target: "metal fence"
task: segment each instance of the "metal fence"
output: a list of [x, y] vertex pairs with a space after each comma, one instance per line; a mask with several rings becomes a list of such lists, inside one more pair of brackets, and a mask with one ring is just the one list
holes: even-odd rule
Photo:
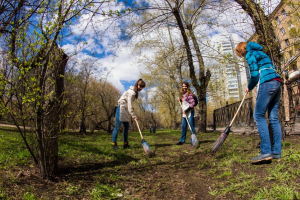
[[298, 123], [299, 123], [300, 105], [300, 79], [299, 79], [292, 81], [288, 81], [286, 85], [287, 85], [288, 94], [289, 98], [289, 115], [288, 120], [285, 121], [285, 127], [289, 127], [290, 129], [286, 131], [287, 136], [288, 135], [295, 131], [295, 124]]
[[[219, 126], [228, 126], [231, 121], [233, 118], [241, 102], [241, 101], [232, 104], [228, 104], [224, 107], [214, 110], [213, 116], [214, 120], [214, 127]], [[253, 118], [253, 114], [252, 97], [244, 100], [244, 102], [233, 124], [233, 125], [240, 126], [249, 126], [254, 122]]]

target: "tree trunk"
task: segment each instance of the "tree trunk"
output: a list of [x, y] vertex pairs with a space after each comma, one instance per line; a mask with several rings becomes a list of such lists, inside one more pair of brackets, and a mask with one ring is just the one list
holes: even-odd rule
[[[47, 141], [48, 137], [45, 137], [45, 132], [43, 120], [43, 109], [45, 90], [46, 86], [45, 85], [46, 81], [46, 77], [45, 79], [47, 73], [48, 65], [49, 58], [45, 58], [42, 63], [41, 67], [41, 71], [37, 70], [36, 69], [36, 74], [38, 82], [38, 88], [41, 89], [37, 92], [36, 101], [38, 102], [36, 106], [36, 131], [35, 129], [37, 139], [38, 147], [39, 165], [41, 173], [42, 178], [50, 178], [50, 175], [47, 170], [47, 160], [46, 146], [48, 142]], [[42, 60], [42, 57], [38, 59]]]
[[154, 115], [152, 111], [151, 114], [152, 121], [154, 125], [155, 128], [157, 125], [157, 123], [154, 117]]
[[53, 78], [56, 79], [55, 86], [55, 93], [53, 101], [53, 106], [49, 115], [52, 119], [52, 124], [53, 122], [54, 127], [48, 127], [53, 129], [52, 130], [50, 135], [49, 148], [50, 146], [49, 158], [50, 162], [49, 165], [49, 169], [51, 177], [55, 174], [57, 173], [58, 165], [58, 138], [60, 131], [60, 123], [62, 123], [63, 119], [62, 115], [61, 115], [63, 103], [64, 89], [64, 79], [66, 64], [67, 66], [68, 56], [60, 49], [58, 49], [58, 55], [55, 56], [59, 58], [59, 62], [57, 65], [57, 69], [54, 70], [57, 71], [56, 76]]
[[[193, 33], [192, 26], [188, 25], [187, 28], [188, 29], [192, 39], [199, 63], [200, 70], [199, 75], [199, 79], [196, 78], [195, 68], [193, 64], [191, 49], [189, 44], [187, 35], [180, 16], [179, 12], [177, 8], [173, 8], [173, 10], [172, 11], [175, 17], [179, 27], [185, 46], [186, 49], [189, 68], [190, 73], [190, 77], [192, 81], [192, 85], [194, 86], [197, 91], [199, 102], [200, 109], [199, 114], [200, 119], [199, 122], [199, 127], [198, 131], [202, 132], [206, 132], [206, 115], [207, 117], [206, 108], [207, 108], [206, 101], [206, 89], [208, 85], [210, 78], [210, 72], [208, 69], [205, 77], [204, 72], [204, 64], [200, 50], [196, 38]], [[199, 80], [200, 84], [199, 86], [198, 80]]]
[[42, 128], [42, 113], [41, 111], [37, 111], [36, 122], [36, 131], [37, 143], [38, 159], [38, 163], [40, 170], [41, 176], [44, 178], [48, 178], [47, 174], [46, 169], [44, 146]]
[[188, 63], [190, 71], [190, 75], [192, 82], [193, 85], [197, 85], [197, 79], [195, 75], [195, 68], [193, 64], [193, 60], [190, 46], [188, 40], [187, 33], [186, 35], [185, 29], [182, 22], [179, 12], [177, 8], [173, 8], [172, 12], [174, 15], [178, 24], [185, 46], [187, 55]]
[[83, 116], [80, 120], [79, 134], [80, 133], [84, 133], [85, 135], [86, 132], [85, 119]]
[[109, 116], [108, 121], [108, 126], [107, 127], [108, 131], [106, 132], [111, 133], [112, 133], [112, 119], [111, 121], [112, 117], [113, 116]]
[[45, 109], [43, 113], [48, 113], [43, 115], [42, 122], [43, 148], [44, 154], [45, 172], [41, 174], [43, 177], [48, 179], [52, 179], [57, 172], [58, 166], [58, 140], [60, 129], [60, 124], [63, 120], [61, 114], [63, 104], [64, 86], [64, 80], [65, 68], [68, 60], [68, 56], [56, 45], [51, 54], [50, 58], [54, 64], [48, 69], [46, 76], [52, 81], [45, 82], [44, 91], [44, 96], [50, 95], [49, 100], [45, 101], [44, 107]]
[[199, 64], [199, 76], [200, 86], [199, 86], [197, 81], [195, 86], [193, 83], [193, 85], [196, 89], [198, 94], [199, 104], [200, 109], [199, 110], [199, 116], [200, 120], [198, 120], [199, 124], [199, 128], [198, 131], [201, 132], [206, 132], [207, 112], [206, 93], [207, 88], [210, 80], [210, 76], [211, 76], [210, 70], [207, 69], [206, 76], [204, 74], [205, 68], [203, 59], [197, 40], [194, 34], [193, 28], [192, 25], [187, 25], [187, 27], [195, 49]]

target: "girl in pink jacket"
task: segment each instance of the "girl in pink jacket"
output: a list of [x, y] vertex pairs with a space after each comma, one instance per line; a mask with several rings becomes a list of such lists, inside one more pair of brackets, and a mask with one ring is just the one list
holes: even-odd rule
[[186, 140], [187, 122], [185, 117], [184, 116], [185, 114], [189, 122], [192, 130], [196, 135], [196, 132], [194, 126], [194, 116], [195, 112], [194, 110], [195, 102], [194, 95], [190, 89], [190, 86], [188, 82], [183, 82], [182, 87], [180, 93], [180, 95], [181, 97], [177, 99], [182, 102], [182, 106], [184, 110], [183, 112], [182, 125], [182, 133], [180, 141], [175, 145], [180, 145], [184, 144]]

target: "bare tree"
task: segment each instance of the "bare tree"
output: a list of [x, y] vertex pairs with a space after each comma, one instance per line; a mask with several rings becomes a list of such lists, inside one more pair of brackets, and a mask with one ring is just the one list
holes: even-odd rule
[[[117, 106], [117, 102], [121, 94], [120, 93], [114, 86], [107, 82], [106, 78], [105, 80], [100, 79], [97, 83], [97, 91], [95, 91], [95, 95], [101, 106], [101, 111], [100, 109], [101, 115], [99, 116], [100, 115], [95, 115], [94, 120], [95, 118], [94, 128], [92, 131], [96, 128], [100, 127], [110, 133], [112, 132], [113, 120], [115, 109], [116, 104]], [[105, 122], [106, 126], [101, 125]]]
[[[181, 42], [181, 46], [185, 52], [185, 59], [187, 62], [188, 70], [192, 85], [195, 89], [199, 100], [199, 112], [198, 114], [200, 118], [198, 126], [199, 126], [199, 131], [204, 132], [206, 131], [206, 96], [208, 83], [209, 83], [211, 74], [209, 69], [205, 66], [202, 51], [202, 46], [201, 39], [196, 36], [197, 28], [202, 18], [203, 12], [217, 7], [222, 5], [222, 1], [213, 1], [207, 0], [199, 1], [169, 0], [163, 1], [153, 1], [140, 15], [141, 22], [135, 20], [131, 25], [130, 34], [135, 34], [139, 33], [144, 41], [151, 40], [156, 40], [156, 38], [151, 38], [150, 34], [159, 29], [169, 30], [171, 26], [172, 34], [177, 39], [168, 41], [171, 43], [178, 39], [179, 35]], [[183, 68], [179, 68], [180, 72]], [[205, 20], [203, 23], [207, 23]]]
[[[27, 147], [40, 170], [42, 177], [52, 179], [57, 170], [59, 124], [63, 121], [61, 117], [61, 110], [64, 103], [63, 99], [64, 89], [64, 74], [68, 56], [60, 49], [58, 44], [64, 36], [63, 31], [69, 27], [71, 21], [84, 11], [87, 12], [97, 12], [99, 7], [105, 2], [98, 3], [93, 1], [42, 1], [1, 1], [1, 33], [6, 33], [1, 35], [1, 46], [6, 47], [8, 58], [16, 71], [10, 80], [1, 80], [3, 85], [11, 85], [10, 89], [5, 91], [4, 97], [1, 102], [1, 109], [5, 111], [11, 117], [18, 129]], [[28, 131], [27, 127], [32, 127], [29, 131], [34, 134], [31, 147], [29, 144]], [[6, 103], [10, 99], [10, 104]]]

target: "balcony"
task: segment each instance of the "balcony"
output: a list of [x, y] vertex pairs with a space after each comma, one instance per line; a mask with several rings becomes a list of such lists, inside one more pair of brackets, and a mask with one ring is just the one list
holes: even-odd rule
[[294, 81], [298, 79], [300, 79], [300, 70], [297, 70], [295, 71], [290, 74], [289, 75], [289, 79], [288, 79], [290, 82]]

